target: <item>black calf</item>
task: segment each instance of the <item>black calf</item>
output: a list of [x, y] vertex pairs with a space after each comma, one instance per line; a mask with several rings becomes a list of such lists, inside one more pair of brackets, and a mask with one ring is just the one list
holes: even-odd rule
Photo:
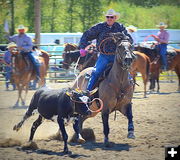
[[14, 130], [18, 131], [23, 124], [25, 120], [27, 120], [33, 113], [33, 111], [37, 109], [39, 113], [39, 116], [37, 120], [33, 123], [30, 136], [29, 141], [32, 141], [36, 130], [41, 124], [43, 121], [43, 119], [48, 119], [54, 121], [54, 116], [57, 116], [56, 120], [57, 120], [60, 129], [63, 137], [64, 143], [64, 152], [68, 154], [68, 149], [67, 144], [68, 136], [65, 129], [65, 125], [72, 121], [74, 121], [73, 127], [75, 132], [77, 136], [77, 141], [79, 142], [83, 142], [85, 141], [81, 136], [79, 132], [79, 115], [89, 115], [93, 112], [89, 109], [88, 100], [91, 93], [80, 92], [78, 91], [73, 90], [69, 92], [66, 91], [68, 90], [52, 90], [45, 88], [39, 89], [41, 90], [36, 91], [32, 99], [28, 109], [23, 118], [21, 122], [14, 126], [13, 130]]

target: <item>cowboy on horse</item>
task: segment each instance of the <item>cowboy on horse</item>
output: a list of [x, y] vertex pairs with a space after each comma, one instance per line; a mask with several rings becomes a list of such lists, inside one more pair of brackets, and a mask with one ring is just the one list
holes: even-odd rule
[[169, 37], [169, 33], [164, 29], [168, 27], [167, 26], [164, 22], [160, 22], [160, 24], [156, 26], [160, 28], [160, 30], [157, 34], [157, 36], [155, 35], [151, 35], [158, 43], [157, 48], [159, 49], [162, 60], [163, 66], [163, 68], [161, 69], [166, 70], [167, 70], [167, 55], [166, 57], [167, 52], [167, 48]]
[[[122, 33], [129, 37], [129, 39], [131, 42], [132, 43], [133, 42], [132, 38], [127, 32], [126, 28], [121, 24], [115, 21], [118, 20], [120, 14], [116, 12], [112, 9], [109, 9], [105, 15], [106, 19], [106, 21], [101, 23], [99, 23], [92, 27], [83, 34], [81, 38], [79, 46], [80, 50], [80, 53], [82, 57], [85, 56], [87, 51], [84, 49], [89, 45], [89, 41], [91, 41], [95, 39], [97, 40], [97, 44], [96, 44], [98, 51], [99, 49], [100, 54], [97, 61], [88, 84], [87, 89], [87, 90], [91, 91], [93, 88], [97, 80], [106, 68], [109, 63], [114, 62], [115, 55], [112, 53], [115, 53], [116, 47], [116, 46], [113, 40], [111, 39], [106, 42], [108, 34], [113, 33], [121, 32]], [[101, 47], [104, 42], [104, 46], [102, 50]]]
[[16, 35], [11, 36], [7, 35], [5, 37], [11, 42], [15, 42], [17, 46], [17, 48], [20, 52], [22, 55], [27, 56], [33, 65], [35, 69], [36, 73], [36, 78], [38, 82], [40, 79], [40, 67], [39, 63], [34, 56], [32, 50], [33, 44], [31, 39], [26, 33], [28, 29], [28, 28], [22, 25], [19, 25], [17, 29], [18, 34]]

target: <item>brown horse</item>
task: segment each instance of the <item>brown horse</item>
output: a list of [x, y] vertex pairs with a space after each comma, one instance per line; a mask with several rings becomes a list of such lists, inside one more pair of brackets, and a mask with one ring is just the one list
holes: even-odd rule
[[177, 53], [176, 54], [172, 56], [171, 57], [169, 53], [168, 56], [168, 70], [174, 70], [176, 73], [177, 74], [179, 83], [178, 84], [178, 89], [176, 90], [180, 91], [180, 49], [175, 49], [173, 50]]
[[87, 53], [88, 54], [84, 57], [80, 57], [80, 51], [78, 50], [74, 51], [64, 52], [62, 58], [63, 56], [63, 61], [61, 62], [62, 66], [62, 68], [67, 69], [69, 69], [72, 63], [77, 63], [78, 60], [78, 68], [80, 71], [84, 69], [85, 68], [89, 67], [94, 66], [95, 63], [97, 58], [97, 53], [95, 48], [96, 48], [95, 46], [91, 44], [92, 45], [90, 45], [86, 47]]
[[147, 47], [149, 48], [142, 46], [137, 46], [139, 47], [134, 48], [138, 51], [142, 53], [143, 53], [148, 56], [151, 62], [150, 64], [151, 68], [150, 66], [150, 72], [149, 76], [150, 80], [150, 85], [149, 89], [152, 90], [156, 89], [155, 88], [155, 84], [157, 81], [157, 92], [159, 92], [160, 87], [159, 82], [159, 78], [161, 70], [161, 61], [159, 53], [159, 51], [155, 48]]
[[66, 43], [64, 44], [65, 48], [64, 46], [64, 52], [66, 52], [66, 53], [71, 51], [78, 50], [78, 46], [74, 44], [70, 43]]
[[[16, 50], [15, 50], [11, 52], [12, 56], [12, 67], [13, 65], [12, 79], [16, 85], [18, 90], [18, 98], [16, 103], [15, 106], [18, 106], [19, 104], [19, 100], [21, 100], [23, 106], [25, 103], [26, 97], [28, 92], [29, 84], [30, 81], [36, 79], [36, 74], [31, 63], [27, 62], [27, 59], [21, 54]], [[45, 75], [46, 77], [49, 61], [49, 56], [47, 52], [43, 51], [41, 51], [41, 56], [38, 57], [40, 64], [40, 76], [41, 80], [39, 82], [39, 86], [43, 86], [45, 83]], [[23, 100], [22, 96], [22, 92], [24, 88], [25, 90], [25, 96]]]
[[[103, 101], [104, 106], [102, 111], [102, 115], [104, 138], [104, 144], [107, 145], [109, 144], [108, 138], [109, 132], [109, 114], [117, 110], [121, 112], [123, 114], [128, 118], [128, 138], [135, 138], [134, 133], [134, 127], [132, 118], [132, 104], [131, 102], [133, 94], [133, 84], [129, 78], [129, 73], [128, 69], [132, 63], [135, 57], [133, 51], [132, 52], [132, 47], [128, 40], [128, 39], [124, 34], [120, 33], [115, 33], [113, 37], [117, 46], [115, 59], [112, 67], [108, 75], [104, 80], [100, 82], [99, 87], [98, 94], [99, 98]], [[92, 72], [92, 68], [87, 68], [81, 72], [79, 76], [76, 80], [73, 86], [75, 88], [79, 87], [81, 89], [85, 89], [87, 84], [86, 74]], [[81, 130], [83, 122], [87, 117], [83, 117], [79, 124]], [[96, 107], [98, 106], [94, 104], [91, 108]]]
[[136, 79], [135, 79], [137, 72], [140, 72], [141, 73], [144, 85], [144, 97], [146, 97], [146, 86], [149, 79], [150, 62], [150, 60], [148, 56], [147, 56], [143, 53], [136, 51], [134, 51], [134, 52], [137, 57], [134, 61], [131, 66], [130, 72], [134, 80], [135, 83], [136, 81]]

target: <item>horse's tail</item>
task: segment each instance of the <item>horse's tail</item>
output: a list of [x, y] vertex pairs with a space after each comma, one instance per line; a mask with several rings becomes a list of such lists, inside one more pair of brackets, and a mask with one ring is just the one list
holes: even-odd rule
[[19, 130], [27, 119], [33, 115], [35, 110], [37, 109], [37, 104], [39, 97], [38, 95], [41, 95], [39, 93], [39, 89], [37, 92], [36, 91], [32, 99], [31, 98], [31, 102], [28, 108], [28, 109], [23, 117], [23, 119], [17, 124], [13, 127], [13, 130], [19, 131]]
[[148, 80], [148, 79], [150, 71], [150, 62], [151, 64], [149, 57], [147, 57], [146, 60], [147, 61], [146, 66], [146, 70], [147, 82]]

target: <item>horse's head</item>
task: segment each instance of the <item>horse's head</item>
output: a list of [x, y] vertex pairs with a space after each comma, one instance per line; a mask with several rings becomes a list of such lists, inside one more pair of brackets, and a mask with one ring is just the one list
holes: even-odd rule
[[74, 62], [75, 64], [77, 62], [79, 55], [80, 57], [80, 52], [78, 51], [73, 51], [69, 52], [64, 52], [62, 56], [63, 60], [64, 61], [60, 62], [62, 64], [62, 68], [67, 69], [69, 69], [70, 65]]
[[122, 64], [122, 68], [125, 69], [129, 69], [133, 61], [136, 57], [134, 53], [133, 52], [133, 48], [131, 42], [130, 44], [130, 40], [129, 37], [122, 33], [113, 33], [112, 36], [116, 45], [116, 58], [118, 62]]
[[9, 50], [12, 55], [13, 56], [17, 56], [19, 53], [18, 49], [16, 48], [18, 47], [11, 47]]
[[65, 45], [64, 52], [68, 52], [73, 51], [78, 49], [78, 48], [75, 44], [67, 43]]
[[72, 63], [73, 62], [71, 57], [70, 54], [71, 53], [64, 52], [62, 55], [63, 61], [59, 62], [62, 64], [62, 68], [66, 69], [70, 69], [69, 68]]

